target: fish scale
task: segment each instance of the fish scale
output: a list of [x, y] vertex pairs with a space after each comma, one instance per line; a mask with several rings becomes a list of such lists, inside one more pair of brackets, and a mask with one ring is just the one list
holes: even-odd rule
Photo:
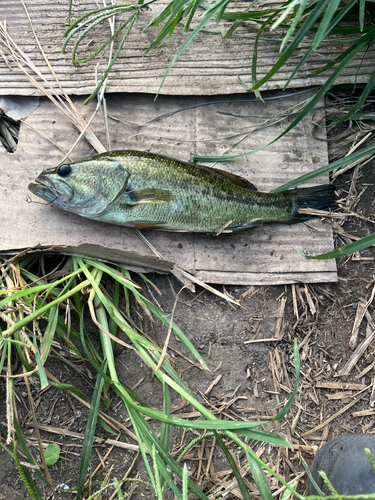
[[98, 155], [42, 172], [29, 188], [33, 193], [57, 207], [82, 216], [108, 223], [136, 227], [146, 227], [164, 230], [214, 233], [225, 225], [227, 231], [236, 231], [258, 226], [268, 222], [296, 223], [311, 218], [298, 212], [298, 208], [331, 209], [335, 207], [334, 186], [327, 185], [291, 190], [276, 194], [258, 192], [247, 180], [224, 171], [180, 161], [152, 153], [135, 151], [115, 151]]

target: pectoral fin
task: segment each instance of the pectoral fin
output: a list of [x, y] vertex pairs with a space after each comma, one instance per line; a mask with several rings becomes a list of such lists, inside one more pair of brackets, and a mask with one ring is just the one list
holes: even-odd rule
[[127, 193], [132, 201], [131, 205], [133, 206], [139, 204], [153, 204], [166, 203], [173, 200], [174, 196], [172, 192], [168, 190], [147, 188], [146, 189], [134, 190]]

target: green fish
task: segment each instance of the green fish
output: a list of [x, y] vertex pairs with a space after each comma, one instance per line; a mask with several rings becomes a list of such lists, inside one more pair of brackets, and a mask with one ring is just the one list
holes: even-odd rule
[[54, 206], [87, 218], [118, 225], [172, 231], [199, 232], [209, 233], [234, 232], [251, 228], [270, 222], [294, 223], [306, 220], [311, 216], [297, 212], [301, 208], [308, 208], [326, 210], [335, 208], [334, 187], [330, 185], [296, 189], [275, 194], [258, 192], [252, 184], [243, 178], [220, 170], [193, 164], [146, 152], [130, 151], [115, 151], [97, 155], [74, 163], [66, 164], [42, 172], [29, 187], [31, 192]]

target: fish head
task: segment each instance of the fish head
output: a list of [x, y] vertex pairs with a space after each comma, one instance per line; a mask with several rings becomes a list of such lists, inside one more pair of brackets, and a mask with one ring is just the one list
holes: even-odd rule
[[36, 179], [34, 183], [29, 184], [29, 190], [36, 195], [55, 207], [87, 217], [95, 217], [110, 207], [126, 188], [129, 175], [122, 165], [110, 159], [90, 159], [75, 163], [63, 164], [55, 168], [43, 171]]

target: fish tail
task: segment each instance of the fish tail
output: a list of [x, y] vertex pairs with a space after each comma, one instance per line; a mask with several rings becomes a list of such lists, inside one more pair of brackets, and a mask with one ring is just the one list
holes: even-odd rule
[[328, 211], [337, 208], [335, 196], [335, 186], [326, 184], [328, 185], [323, 185], [305, 188], [300, 188], [285, 192], [291, 197], [292, 203], [292, 216], [291, 223], [298, 223], [310, 219], [314, 215], [302, 214], [297, 211], [302, 208], [305, 208]]

